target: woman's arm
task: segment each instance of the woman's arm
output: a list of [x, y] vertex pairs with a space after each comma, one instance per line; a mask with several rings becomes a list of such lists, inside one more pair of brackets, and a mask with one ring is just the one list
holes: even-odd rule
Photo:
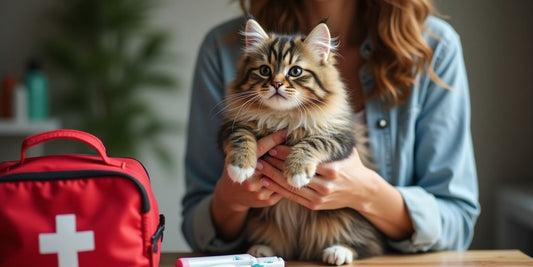
[[431, 66], [440, 79], [452, 88], [444, 89], [427, 77], [421, 77], [419, 92], [419, 112], [417, 116], [414, 131], [415, 143], [413, 149], [413, 184], [397, 187], [403, 197], [412, 219], [415, 231], [409, 239], [397, 242], [390, 242], [391, 246], [401, 251], [408, 252], [435, 250], [467, 250], [474, 233], [474, 226], [479, 213], [477, 174], [470, 128], [470, 118], [471, 114], [468, 83], [459, 36], [448, 24], [431, 17], [429, 27], [440, 38], [429, 38], [429, 43], [435, 53]]
[[222, 45], [220, 40], [238, 30], [241, 25], [240, 21], [235, 20], [220, 25], [209, 32], [204, 39], [198, 52], [192, 86], [185, 158], [185, 195], [182, 200], [182, 213], [183, 217], [182, 228], [183, 234], [193, 251], [226, 252], [236, 249], [240, 246], [240, 239], [233, 242], [226, 242], [220, 239], [211, 216], [211, 204], [216, 184], [223, 173], [224, 165], [224, 155], [218, 145], [218, 133], [222, 119], [221, 111], [226, 84], [232, 79], [235, 68], [233, 63], [238, 57], [235, 51], [239, 51], [239, 45], [227, 42]]

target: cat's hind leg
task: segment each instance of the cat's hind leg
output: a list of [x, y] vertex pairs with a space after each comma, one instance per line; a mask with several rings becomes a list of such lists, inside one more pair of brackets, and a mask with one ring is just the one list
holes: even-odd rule
[[248, 250], [248, 254], [251, 254], [252, 256], [259, 257], [270, 257], [275, 256], [275, 254], [274, 250], [270, 247], [266, 245], [254, 245]]
[[357, 252], [352, 248], [348, 246], [338, 245], [333, 245], [323, 250], [323, 254], [322, 261], [329, 264], [334, 265], [339, 265], [348, 264], [352, 262], [357, 256]]

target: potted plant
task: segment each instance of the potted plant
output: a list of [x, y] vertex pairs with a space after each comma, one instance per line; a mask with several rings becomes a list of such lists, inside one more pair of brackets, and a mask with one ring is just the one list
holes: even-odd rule
[[52, 14], [58, 25], [58, 34], [52, 39], [47, 41], [44, 49], [47, 61], [55, 68], [54, 74], [58, 76], [60, 83], [56, 84], [57, 93], [55, 109], [63, 121], [65, 127], [87, 131], [101, 138], [111, 155], [135, 157], [138, 153], [140, 142], [148, 142], [164, 163], [170, 164], [169, 152], [159, 141], [157, 136], [163, 133], [178, 131], [179, 122], [162, 120], [139, 94], [154, 91], [171, 92], [177, 90], [177, 79], [162, 68], [171, 63], [168, 48], [170, 38], [166, 32], [149, 27], [149, 18], [156, 0], [63, 0], [57, 11]]

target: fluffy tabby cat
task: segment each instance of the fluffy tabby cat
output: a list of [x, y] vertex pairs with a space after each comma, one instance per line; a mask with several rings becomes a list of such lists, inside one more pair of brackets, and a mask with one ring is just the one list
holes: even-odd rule
[[[290, 185], [300, 188], [308, 184], [315, 173], [318, 164], [348, 157], [355, 144], [362, 155], [368, 149], [356, 140], [351, 110], [344, 85], [336, 68], [332, 42], [327, 24], [321, 23], [312, 30], [308, 36], [267, 34], [255, 20], [248, 19], [245, 29], [245, 51], [238, 67], [237, 77], [228, 90], [226, 98], [225, 120], [220, 133], [222, 144], [229, 158], [228, 173], [233, 181], [241, 183], [252, 175], [256, 166], [256, 140], [282, 128], [287, 130], [286, 144], [292, 146], [292, 150], [284, 164], [284, 174]], [[322, 260], [327, 263], [339, 265], [349, 263], [355, 258], [382, 254], [384, 249], [382, 235], [355, 210], [347, 208], [335, 210], [313, 211], [288, 200], [283, 199], [272, 207], [250, 210], [247, 224], [247, 239], [254, 245], [248, 252], [257, 256], [280, 256], [287, 260]]]

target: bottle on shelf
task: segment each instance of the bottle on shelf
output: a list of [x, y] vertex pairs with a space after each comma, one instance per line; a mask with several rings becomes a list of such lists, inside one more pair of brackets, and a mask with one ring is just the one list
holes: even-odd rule
[[13, 95], [13, 117], [16, 123], [26, 123], [28, 120], [28, 109], [29, 111], [28, 102], [28, 91], [24, 84], [19, 83], [15, 88]]
[[14, 116], [13, 112], [15, 107], [14, 106], [14, 92], [18, 82], [16, 77], [12, 74], [6, 74], [2, 80], [1, 91], [1, 118], [6, 119], [10, 119]]
[[25, 80], [25, 85], [27, 90], [28, 96], [28, 116], [31, 121], [42, 121], [48, 119], [48, 82], [46, 77], [42, 69], [40, 62], [36, 59], [31, 59], [27, 66], [27, 70]]

